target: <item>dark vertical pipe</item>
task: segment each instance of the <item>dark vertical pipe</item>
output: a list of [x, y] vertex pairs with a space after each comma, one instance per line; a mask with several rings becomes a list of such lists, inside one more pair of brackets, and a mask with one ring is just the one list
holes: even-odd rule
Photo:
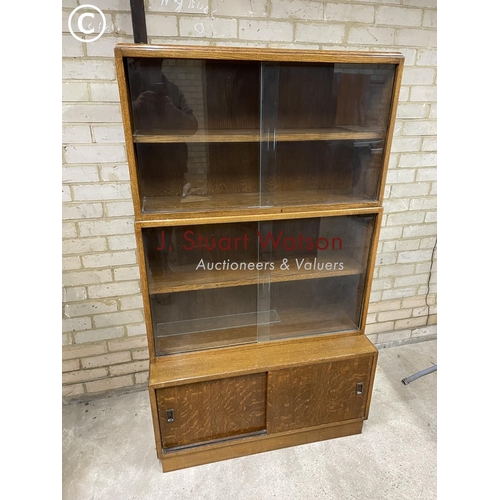
[[147, 32], [145, 14], [144, 0], [130, 0], [132, 22], [134, 38], [134, 43], [147, 43]]

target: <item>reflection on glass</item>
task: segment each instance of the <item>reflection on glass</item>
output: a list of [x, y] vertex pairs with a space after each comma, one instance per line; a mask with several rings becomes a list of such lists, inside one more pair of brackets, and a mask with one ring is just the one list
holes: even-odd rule
[[156, 350], [158, 355], [245, 343], [358, 329], [361, 316], [368, 258], [375, 220], [375, 216], [340, 216], [291, 220], [150, 228], [143, 231]]
[[198, 128], [198, 122], [181, 89], [172, 81], [167, 78], [162, 70], [163, 59], [149, 58], [141, 58], [137, 59], [129, 59], [129, 82], [135, 128], [140, 130], [155, 129], [174, 131], [182, 131], [188, 133], [195, 133]]
[[[162, 72], [163, 59], [143, 58], [141, 59], [129, 59], [129, 82], [132, 105], [134, 124], [136, 130], [149, 130], [167, 131], [174, 133], [194, 134], [198, 128], [198, 122], [181, 89]], [[143, 193], [147, 196], [182, 196], [190, 187], [185, 178], [188, 162], [188, 145], [182, 142], [163, 144], [142, 144], [137, 146], [136, 152], [142, 184]]]

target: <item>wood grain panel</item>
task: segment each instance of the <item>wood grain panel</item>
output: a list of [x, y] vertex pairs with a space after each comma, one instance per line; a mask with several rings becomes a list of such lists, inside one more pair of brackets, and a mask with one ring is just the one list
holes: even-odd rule
[[[261, 373], [253, 375], [222, 379], [156, 390], [162, 448], [169, 448], [182, 446], [225, 438], [230, 436], [243, 435], [264, 430], [266, 423], [266, 373]], [[166, 417], [166, 410], [175, 410], [175, 422], [168, 423]]]
[[207, 129], [225, 129], [259, 129], [260, 107], [260, 64], [255, 62], [241, 61], [212, 61], [205, 61], [206, 83]]
[[[205, 65], [206, 77], [206, 98], [207, 130], [229, 130], [234, 132], [241, 129], [258, 131], [259, 127], [260, 93], [260, 64], [253, 62], [219, 61], [206, 61]], [[242, 143], [236, 144], [210, 143], [208, 150], [208, 187], [209, 193], [224, 193], [257, 192], [259, 188], [259, 149], [256, 143]]]
[[[310, 427], [362, 417], [364, 416], [373, 360], [372, 356], [353, 359], [283, 370], [270, 371], [268, 375], [268, 434]], [[362, 395], [356, 395], [356, 386], [357, 382], [364, 382], [365, 387]]]
[[[231, 194], [235, 197], [240, 193], [257, 193], [259, 189], [259, 148], [257, 143], [217, 143], [208, 145], [208, 195], [224, 193]], [[183, 199], [185, 204], [187, 199]]]
[[364, 126], [366, 123], [366, 114], [368, 106], [369, 94], [371, 75], [363, 74], [356, 74], [342, 73], [340, 77], [336, 115], [335, 122], [336, 125], [353, 125]]
[[336, 89], [334, 83], [334, 65], [315, 65], [295, 63], [284, 63], [279, 65], [278, 129], [327, 128], [334, 125], [336, 101]]
[[405, 57], [399, 52], [388, 52], [338, 51], [298, 50], [267, 48], [182, 46], [127, 44], [116, 44], [115, 51], [116, 57], [149, 57], [223, 60], [273, 61], [347, 63], [401, 64]]
[[[277, 145], [276, 152], [276, 170], [274, 174], [269, 174], [263, 178], [263, 185], [265, 191], [287, 192], [292, 195], [296, 192], [300, 197], [301, 191], [328, 190], [335, 190], [341, 195], [348, 195], [346, 188], [351, 188], [352, 183], [341, 182], [339, 178], [336, 185], [332, 180], [332, 165], [331, 150], [328, 142], [319, 141], [305, 143], [299, 142], [289, 142]], [[283, 197], [282, 193], [274, 196]]]

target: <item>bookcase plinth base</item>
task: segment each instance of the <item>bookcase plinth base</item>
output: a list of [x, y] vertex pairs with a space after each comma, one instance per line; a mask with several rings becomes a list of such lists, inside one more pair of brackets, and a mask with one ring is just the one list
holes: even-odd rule
[[249, 438], [245, 440], [232, 440], [218, 446], [210, 445], [174, 452], [169, 456], [161, 459], [163, 473], [190, 467], [274, 450], [352, 435], [361, 434], [363, 425], [363, 419], [325, 426], [289, 433], [282, 433], [275, 435], [262, 435]]

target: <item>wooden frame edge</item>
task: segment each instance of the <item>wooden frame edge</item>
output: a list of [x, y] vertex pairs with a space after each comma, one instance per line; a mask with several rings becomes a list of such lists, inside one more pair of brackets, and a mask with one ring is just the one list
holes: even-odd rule
[[383, 208], [380, 208], [380, 210], [377, 214], [374, 231], [372, 238], [372, 242], [369, 259], [367, 265], [367, 271], [365, 291], [364, 290], [363, 309], [360, 324], [360, 329], [363, 334], [365, 334], [367, 317], [373, 281], [373, 276], [376, 262], [377, 252], [380, 236], [383, 214]]
[[206, 46], [173, 45], [150, 44], [138, 45], [126, 43], [119, 43], [115, 49], [115, 53], [118, 51], [122, 57], [143, 57], [174, 58], [179, 57], [191, 59], [236, 60], [299, 62], [317, 62], [340, 63], [348, 62], [359, 63], [388, 64], [397, 64], [405, 57], [399, 52], [382, 52], [331, 50], [322, 51], [287, 48], [253, 48], [237, 46], [232, 47]]
[[184, 217], [180, 218], [175, 216], [150, 220], [136, 220], [135, 224], [141, 228], [207, 224], [232, 223], [236, 222], [265, 221], [298, 219], [333, 216], [363, 215], [368, 214], [379, 214], [383, 209], [380, 205], [366, 207], [334, 208], [319, 210], [308, 210], [292, 212], [286, 212], [280, 211], [252, 213], [236, 214], [215, 216], [211, 214], [198, 214], [193, 217]]
[[130, 179], [134, 212], [136, 218], [141, 216], [141, 196], [138, 177], [132, 128], [132, 113], [127, 88], [123, 55], [121, 50], [115, 47], [115, 63], [120, 100], [120, 105], [122, 118], [122, 122], [124, 130], [125, 142]]
[[[378, 359], [379, 351], [374, 347], [375, 351], [373, 359], [369, 385], [369, 392], [367, 396], [364, 419], [367, 420], [369, 416], [369, 413], [371, 405], [371, 401], [374, 387], [376, 370]], [[367, 340], [372, 342], [369, 339]]]
[[385, 142], [384, 157], [382, 163], [382, 169], [380, 179], [379, 193], [378, 198], [381, 204], [383, 203], [385, 188], [389, 162], [392, 151], [392, 143], [395, 126], [398, 105], [403, 72], [404, 68], [404, 56], [397, 64], [393, 88], [393, 93], [391, 99], [391, 106], [389, 118], [389, 124]]
[[161, 460], [162, 456], [161, 433], [159, 421], [159, 417], [157, 405], [155, 389], [149, 384], [148, 389], [153, 425], [155, 444], [158, 458]]
[[137, 255], [140, 278], [141, 292], [143, 301], [144, 313], [144, 318], [146, 326], [146, 330], [150, 363], [156, 358], [155, 350], [154, 333], [149, 295], [149, 284], [144, 253], [144, 248], [142, 236], [142, 230], [140, 226], [136, 225], [134, 226], [137, 246]]

